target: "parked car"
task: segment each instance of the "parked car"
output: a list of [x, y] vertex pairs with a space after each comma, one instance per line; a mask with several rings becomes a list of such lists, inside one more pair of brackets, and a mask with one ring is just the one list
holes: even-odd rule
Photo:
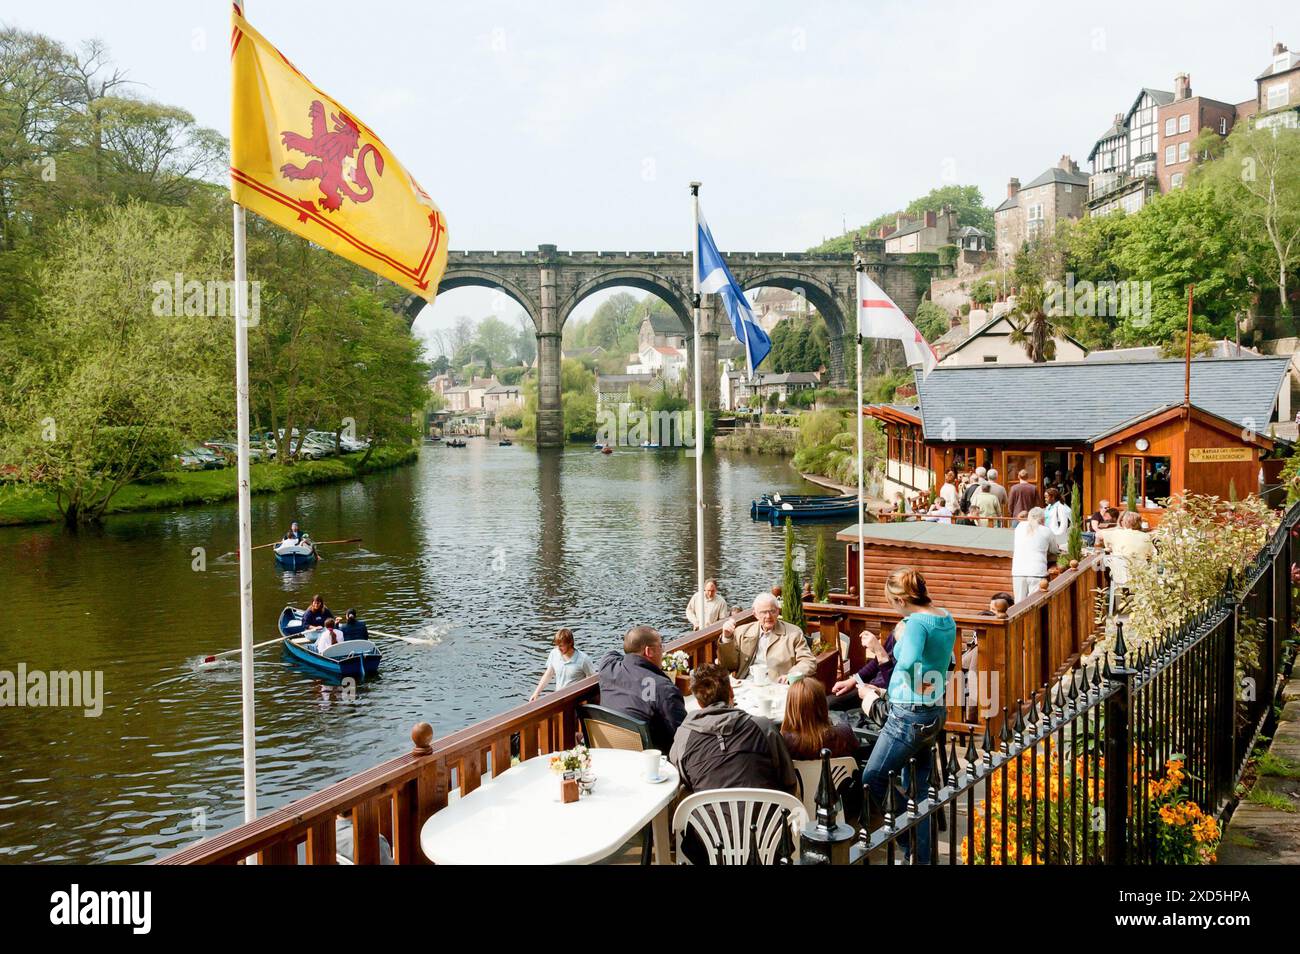
[[211, 449], [203, 446], [183, 449], [180, 453], [173, 455], [174, 459], [178, 461], [181, 468], [187, 470], [203, 470], [220, 469], [226, 465], [224, 459]]

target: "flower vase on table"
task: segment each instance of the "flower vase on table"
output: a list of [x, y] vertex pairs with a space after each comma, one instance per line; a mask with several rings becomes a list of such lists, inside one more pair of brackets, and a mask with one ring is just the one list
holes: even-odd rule
[[678, 650], [664, 655], [661, 666], [666, 675], [672, 679], [683, 696], [691, 695], [690, 658], [686, 651]]
[[577, 802], [584, 786], [589, 793], [594, 783], [594, 778], [591, 774], [591, 761], [590, 754], [586, 746], [580, 745], [570, 750], [556, 753], [551, 756], [550, 769], [560, 777], [562, 803]]

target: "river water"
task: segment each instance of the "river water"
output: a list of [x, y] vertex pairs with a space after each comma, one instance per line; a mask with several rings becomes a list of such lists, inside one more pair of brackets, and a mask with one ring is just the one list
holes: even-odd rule
[[[277, 571], [269, 550], [256, 551], [254, 567], [255, 642], [271, 639], [284, 604], [304, 605], [319, 591], [336, 613], [355, 605], [372, 627], [433, 640], [433, 646], [378, 639], [385, 655], [380, 676], [349, 692], [293, 670], [273, 645], [257, 652], [258, 806], [263, 812], [409, 750], [411, 725], [429, 720], [439, 736], [525, 700], [540, 674], [554, 629], [567, 625], [593, 659], [618, 644], [629, 625], [648, 622], [670, 636], [686, 629], [682, 612], [695, 580], [694, 461], [680, 452], [627, 450], [604, 456], [587, 448], [541, 451], [479, 439], [460, 449], [426, 446], [416, 464], [358, 480], [253, 499], [254, 541], [274, 540], [295, 517], [318, 541], [361, 536], [363, 543], [325, 548], [317, 568], [296, 573]], [[0, 528], [0, 671], [102, 671], [103, 713], [88, 718], [80, 708], [0, 708], [0, 862], [138, 862], [156, 857], [242, 820], [240, 689], [237, 662], [212, 670], [196, 666], [203, 655], [239, 646], [235, 507], [232, 503], [110, 518], [101, 529], [71, 534], [57, 526]], [[705, 458], [707, 569], [732, 604], [744, 604], [781, 578], [783, 534], [749, 518], [749, 500], [765, 491], [820, 493], [791, 470], [787, 458], [718, 453]], [[797, 528], [810, 575], [816, 538], [825, 535], [831, 582], [843, 579], [843, 547], [833, 541], [838, 524]]]

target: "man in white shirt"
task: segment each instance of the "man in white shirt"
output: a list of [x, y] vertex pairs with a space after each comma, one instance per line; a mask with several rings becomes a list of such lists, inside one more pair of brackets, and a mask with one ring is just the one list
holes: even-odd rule
[[711, 578], [706, 580], [704, 586], [705, 607], [703, 615], [699, 611], [699, 593], [694, 593], [689, 600], [686, 610], [686, 617], [693, 630], [699, 630], [724, 618], [727, 614], [727, 605], [725, 599], [718, 594], [716, 581]]
[[1012, 569], [1013, 590], [1016, 604], [1037, 590], [1041, 581], [1047, 577], [1047, 562], [1049, 551], [1054, 548], [1054, 538], [1044, 525], [1045, 513], [1041, 507], [1034, 507], [1028, 513], [1027, 519], [1016, 526], [1014, 533], [1014, 543]]

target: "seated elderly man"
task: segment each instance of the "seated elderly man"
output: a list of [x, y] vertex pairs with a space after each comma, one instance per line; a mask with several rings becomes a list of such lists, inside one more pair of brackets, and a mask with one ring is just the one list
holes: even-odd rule
[[1137, 512], [1127, 511], [1121, 515], [1118, 527], [1102, 530], [1097, 534], [1098, 542], [1103, 545], [1116, 556], [1124, 559], [1129, 566], [1148, 561], [1154, 556], [1155, 550], [1149, 535], [1140, 529], [1141, 517]]
[[793, 676], [804, 677], [813, 675], [816, 670], [816, 662], [801, 628], [779, 619], [780, 604], [772, 594], [762, 593], [755, 598], [752, 606], [758, 621], [737, 628], [733, 619], [726, 619], [718, 644], [718, 663], [741, 679], [746, 679], [754, 670], [765, 671], [768, 678], [784, 683]]
[[651, 626], [644, 625], [631, 628], [624, 637], [623, 652], [613, 650], [600, 660], [597, 670], [601, 705], [646, 722], [654, 745], [665, 753], [671, 747], [675, 732], [686, 716], [682, 693], [662, 669], [663, 647], [661, 635]]

